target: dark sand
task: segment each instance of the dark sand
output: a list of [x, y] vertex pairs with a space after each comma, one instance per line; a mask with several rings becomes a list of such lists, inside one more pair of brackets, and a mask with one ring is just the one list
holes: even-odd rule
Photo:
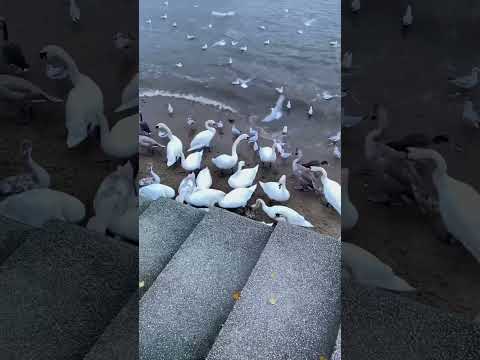
[[[456, 65], [459, 74], [470, 73], [471, 67], [480, 63], [473, 35], [471, 19], [466, 14], [459, 11], [451, 12], [447, 3], [443, 9], [431, 4], [420, 5], [414, 10], [415, 18], [413, 28], [405, 39], [401, 38], [400, 21], [404, 8], [401, 4], [392, 6], [376, 1], [356, 16], [350, 14], [348, 8], [342, 9], [346, 15], [342, 23], [342, 35], [344, 50], [353, 50], [353, 61], [358, 70], [343, 80], [342, 86], [350, 89], [360, 103], [349, 97], [344, 99], [346, 114], [367, 114], [374, 103], [385, 103], [390, 113], [391, 125], [387, 132], [387, 138], [395, 139], [413, 132], [421, 132], [431, 135], [448, 134], [451, 143], [434, 146], [447, 160], [450, 175], [475, 187], [480, 191], [480, 175], [477, 164], [477, 155], [480, 148], [480, 132], [471, 129], [462, 122], [463, 97], [452, 98], [449, 94], [456, 92], [448, 84], [448, 65]], [[343, 131], [343, 153], [342, 166], [351, 168], [350, 185], [350, 196], [359, 211], [360, 217], [357, 227], [349, 234], [344, 234], [343, 240], [356, 243], [374, 254], [386, 263], [418, 290], [417, 295], [410, 295], [422, 302], [471, 318], [480, 311], [480, 264], [460, 245], [450, 245], [436, 237], [428, 217], [423, 215], [414, 207], [402, 207], [390, 208], [367, 201], [369, 178], [359, 174], [367, 166], [363, 153], [364, 136], [377, 124], [372, 121], [366, 121], [357, 127]], [[478, 86], [471, 94], [474, 102], [478, 106], [480, 99], [480, 90]], [[448, 28], [441, 23], [448, 18], [451, 24]]]
[[[248, 120], [240, 115], [218, 110], [212, 107], [184, 100], [178, 100], [159, 97], [141, 98], [141, 109], [144, 120], [148, 122], [153, 132], [153, 137], [165, 145], [168, 140], [159, 138], [153, 126], [159, 122], [165, 122], [177, 136], [183, 141], [184, 151], [195, 134], [204, 129], [204, 122], [208, 119], [223, 120], [224, 126], [222, 135], [217, 129], [217, 134], [212, 143], [213, 147], [211, 153], [205, 152], [202, 168], [207, 164], [213, 176], [213, 188], [226, 192], [230, 191], [227, 181], [229, 175], [222, 177], [220, 173], [211, 162], [211, 158], [223, 153], [230, 153], [233, 140], [229, 119], [234, 119], [237, 126], [242, 129], [248, 129]], [[340, 218], [335, 211], [322, 205], [320, 195], [309, 192], [302, 192], [294, 189], [295, 181], [292, 177], [291, 164], [293, 156], [286, 160], [278, 159], [272, 169], [261, 166], [257, 175], [256, 181], [277, 181], [282, 174], [287, 174], [287, 186], [291, 194], [290, 200], [282, 205], [290, 207], [299, 212], [315, 226], [315, 230], [321, 233], [337, 237], [340, 235]], [[147, 163], [153, 163], [155, 171], [160, 175], [162, 183], [170, 186], [177, 190], [180, 182], [187, 174], [178, 164], [169, 170], [166, 165], [166, 152], [161, 150], [153, 156], [147, 155], [140, 155], [140, 167], [139, 178], [147, 176]], [[238, 149], [240, 159], [246, 161], [246, 167], [254, 167], [258, 162], [258, 158], [251, 145], [243, 141]], [[249, 204], [253, 204], [257, 198], [268, 199], [259, 185]], [[273, 223], [259, 208], [256, 212], [255, 220]], [[332, 171], [332, 177], [339, 173], [339, 161], [334, 161], [326, 169]], [[190, 114], [197, 120], [193, 128], [187, 127], [186, 120]], [[167, 103], [171, 103], [175, 111], [173, 116], [167, 116]], [[272, 141], [259, 138], [259, 146], [271, 146]], [[305, 160], [313, 160], [313, 158], [305, 156]], [[330, 159], [331, 154], [324, 154]]]
[[[21, 44], [31, 68], [26, 78], [53, 95], [65, 99], [71, 86], [67, 81], [57, 82], [46, 77], [44, 68], [39, 58], [39, 52], [43, 46], [50, 44], [62, 46], [73, 57], [81, 71], [92, 78], [102, 90], [104, 95], [105, 113], [111, 125], [127, 114], [113, 114], [113, 109], [119, 105], [122, 90], [138, 67], [128, 61], [113, 47], [113, 35], [118, 31], [136, 34], [138, 30], [138, 3], [131, 1], [104, 1], [100, 7], [94, 0], [83, 0], [78, 2], [81, 9], [81, 19], [79, 24], [73, 24], [70, 18], [67, 1], [58, 0], [34, 6], [28, 1], [7, 1], [2, 4], [0, 15], [8, 20], [10, 40]], [[4, 105], [0, 104], [2, 128], [0, 150], [0, 178], [17, 174], [24, 171], [19, 152], [22, 139], [30, 139], [33, 144], [32, 157], [47, 169], [51, 176], [51, 188], [72, 194], [85, 203], [91, 215], [93, 198], [98, 186], [105, 176], [116, 168], [115, 162], [107, 159], [100, 148], [98, 139], [89, 139], [76, 148], [68, 150], [66, 146], [65, 113], [65, 103], [61, 104], [34, 104], [34, 118], [28, 125], [19, 125], [14, 111], [7, 115]], [[114, 10], [115, 17], [111, 18]]]

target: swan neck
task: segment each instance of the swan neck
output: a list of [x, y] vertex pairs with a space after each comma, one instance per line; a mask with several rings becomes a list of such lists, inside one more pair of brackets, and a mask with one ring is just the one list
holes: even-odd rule
[[72, 57], [65, 53], [60, 55], [60, 58], [62, 58], [66, 65], [69, 76], [70, 79], [74, 86], [78, 83], [81, 74], [75, 62]]

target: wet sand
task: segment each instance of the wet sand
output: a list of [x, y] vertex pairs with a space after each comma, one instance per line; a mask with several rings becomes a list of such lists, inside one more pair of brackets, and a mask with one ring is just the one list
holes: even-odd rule
[[[113, 45], [113, 36], [117, 31], [138, 33], [138, 3], [123, 1], [105, 1], [100, 7], [92, 0], [80, 1], [81, 19], [79, 24], [73, 24], [68, 11], [68, 2], [60, 0], [42, 4], [31, 9], [31, 1], [7, 2], [2, 7], [0, 15], [7, 19], [10, 39], [20, 44], [31, 67], [27, 79], [51, 94], [65, 99], [71, 86], [67, 81], [57, 82], [46, 77], [44, 66], [39, 59], [39, 52], [44, 45], [53, 44], [63, 47], [71, 54], [81, 71], [92, 78], [102, 90], [104, 95], [105, 113], [111, 125], [128, 114], [115, 114], [112, 110], [119, 105], [121, 92], [130, 79], [137, 66], [120, 55]], [[20, 125], [16, 114], [0, 104], [0, 120], [2, 124], [0, 151], [0, 178], [25, 172], [19, 152], [21, 141], [29, 138], [33, 144], [32, 157], [49, 171], [51, 178], [51, 188], [57, 190], [66, 192], [80, 199], [87, 207], [88, 215], [92, 214], [93, 199], [98, 186], [105, 176], [115, 169], [116, 163], [103, 154], [98, 139], [90, 138], [74, 149], [67, 149], [66, 142], [65, 115], [65, 104], [43, 104], [34, 104], [34, 118], [29, 124]], [[112, 21], [112, 9], [115, 9], [115, 21]]]
[[[217, 134], [212, 143], [213, 147], [211, 153], [205, 152], [202, 167], [207, 165], [212, 173], [213, 181], [213, 188], [227, 192], [231, 190], [227, 184], [228, 176], [223, 177], [211, 162], [211, 158], [223, 153], [230, 153], [233, 140], [229, 119], [233, 119], [237, 127], [245, 130], [250, 127], [248, 117], [219, 110], [213, 107], [200, 104], [185, 100], [161, 97], [141, 98], [141, 109], [144, 120], [148, 122], [152, 130], [154, 138], [161, 143], [166, 145], [167, 139], [159, 138], [154, 127], [158, 122], [164, 122], [171, 128], [172, 132], [182, 140], [185, 149], [195, 134], [204, 129], [204, 122], [209, 119], [222, 120], [224, 124], [223, 135], [217, 129]], [[293, 156], [286, 160], [278, 159], [273, 168], [261, 167], [255, 181], [277, 181], [282, 174], [287, 174], [287, 186], [291, 194], [290, 200], [282, 205], [290, 207], [301, 213], [315, 226], [314, 230], [320, 233], [338, 237], [340, 233], [340, 218], [335, 211], [322, 205], [320, 195], [309, 192], [302, 192], [294, 189], [295, 181], [292, 177], [291, 164]], [[161, 182], [178, 190], [178, 186], [187, 173], [178, 164], [172, 168], [167, 168], [165, 150], [161, 150], [153, 156], [146, 154], [140, 154], [140, 165], [139, 178], [147, 176], [147, 163], [153, 163], [155, 171], [161, 176]], [[246, 167], [254, 167], [258, 162], [258, 158], [251, 145], [243, 141], [238, 148], [239, 158], [246, 162]], [[271, 223], [272, 221], [259, 208], [255, 213], [255, 220]], [[339, 175], [339, 162], [332, 161], [326, 171], [332, 171], [332, 178]], [[253, 204], [257, 198], [268, 199], [259, 185], [249, 204]], [[259, 138], [259, 146], [271, 146], [273, 141]], [[171, 103], [174, 109], [174, 116], [167, 116], [167, 103]], [[191, 129], [187, 124], [186, 120], [189, 115], [197, 121]], [[306, 155], [304, 160], [315, 160]]]

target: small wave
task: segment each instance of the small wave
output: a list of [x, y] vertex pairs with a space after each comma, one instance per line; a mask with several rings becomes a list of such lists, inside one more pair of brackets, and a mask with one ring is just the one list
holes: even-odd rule
[[148, 89], [143, 89], [139, 91], [139, 97], [152, 97], [159, 96], [186, 100], [198, 103], [209, 106], [215, 107], [221, 110], [225, 110], [234, 113], [238, 113], [238, 111], [232, 107], [221, 102], [201, 96], [197, 96], [192, 94], [185, 94], [167, 91], [168, 90]]

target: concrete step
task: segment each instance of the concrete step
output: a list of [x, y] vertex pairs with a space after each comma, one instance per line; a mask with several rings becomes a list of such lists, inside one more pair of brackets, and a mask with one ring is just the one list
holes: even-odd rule
[[139, 205], [139, 216], [141, 216], [144, 211], [148, 208], [152, 201], [141, 196], [139, 196], [139, 201], [138, 199]]
[[271, 227], [215, 207], [209, 211], [186, 240], [140, 301], [140, 360], [182, 360], [204, 359], [234, 304], [233, 294], [243, 288], [262, 251], [272, 231]]
[[34, 228], [29, 226], [4, 217], [0, 216], [0, 264], [23, 242], [27, 231], [33, 230]]
[[463, 320], [429, 306], [424, 305], [385, 290], [364, 287], [355, 283], [344, 281], [342, 285], [342, 323], [347, 325], [342, 326], [342, 354], [346, 359], [367, 360], [378, 360], [382, 359], [397, 360], [403, 359], [416, 360], [426, 359], [445, 360], [450, 359], [475, 360], [480, 359], [480, 325]]
[[139, 281], [143, 282], [143, 286], [140, 290], [140, 297], [144, 294], [152, 284], [163, 269], [171, 259], [195, 227], [202, 219], [206, 212], [183, 205], [173, 200], [167, 199], [159, 199], [149, 205], [139, 219]]
[[139, 297], [138, 292], [135, 292], [128, 302], [110, 324], [98, 340], [84, 359], [85, 360], [138, 360], [138, 305]]
[[25, 359], [74, 360], [83, 358], [110, 322], [115, 317], [134, 291], [138, 288], [138, 248], [129, 244], [97, 235], [77, 226], [59, 222], [55, 222], [28, 234], [23, 242], [0, 266], [0, 340], [1, 358], [10, 360]]
[[240, 299], [227, 319], [208, 356], [207, 360], [238, 360], [261, 359], [270, 360], [291, 359], [314, 359], [329, 358], [333, 352], [340, 325], [341, 315], [341, 243], [334, 238], [323, 236], [315, 232], [283, 223], [278, 223], [270, 239], [241, 294]]

